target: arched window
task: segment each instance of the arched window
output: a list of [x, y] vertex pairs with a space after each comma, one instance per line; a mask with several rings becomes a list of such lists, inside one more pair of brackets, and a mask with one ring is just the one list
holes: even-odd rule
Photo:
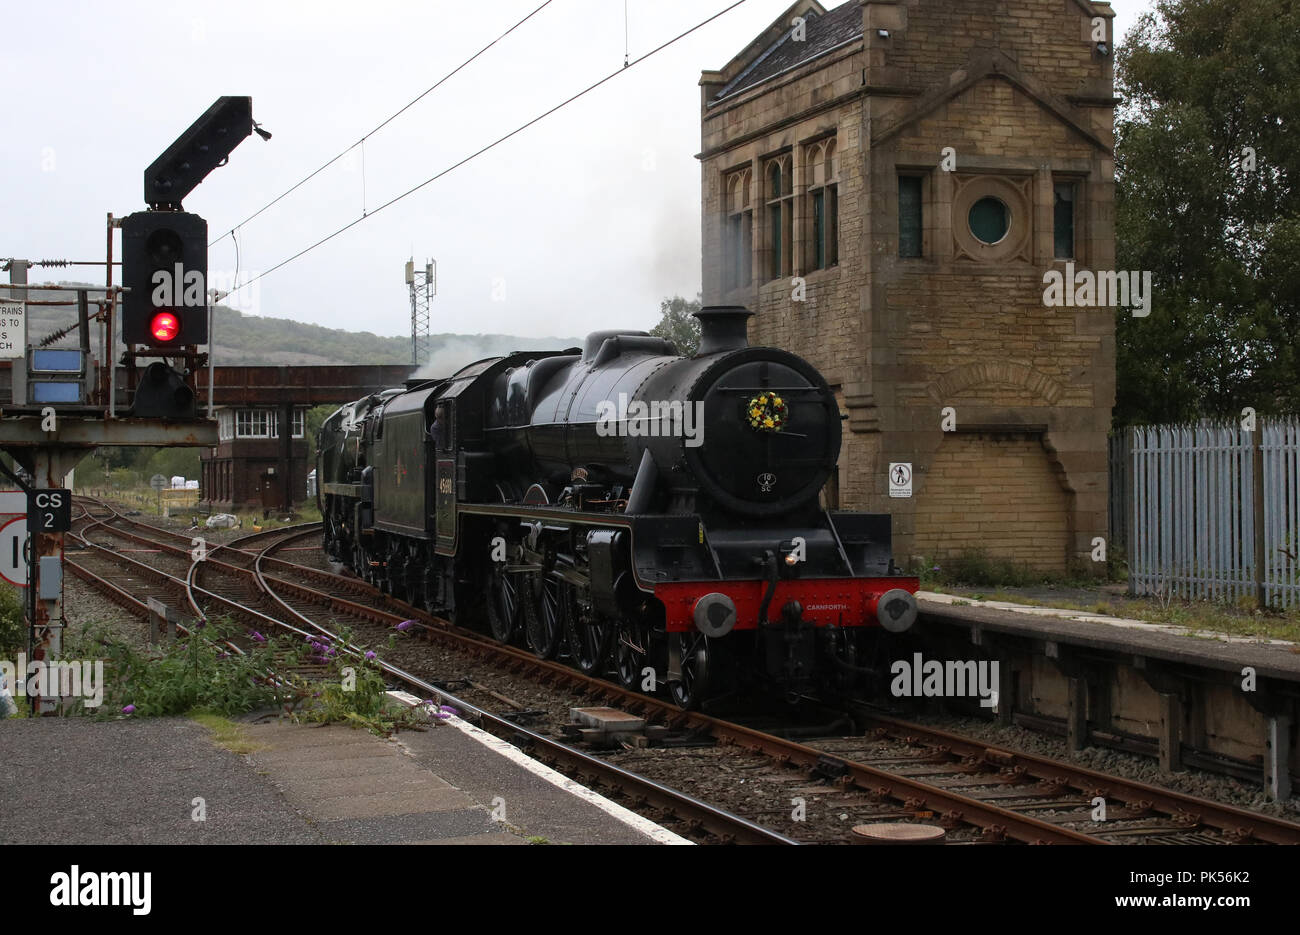
[[751, 198], [752, 180], [752, 169], [746, 168], [729, 173], [725, 178], [724, 265], [724, 287], [729, 290], [748, 286], [752, 279], [752, 249], [753, 211]]
[[792, 254], [793, 186], [790, 154], [786, 153], [768, 160], [765, 164], [765, 201], [767, 210], [766, 227], [767, 280], [774, 279], [793, 274]]
[[830, 138], [806, 147], [804, 161], [807, 183], [805, 213], [807, 224], [805, 269], [825, 269], [838, 264], [838, 185], [839, 163], [835, 138]]

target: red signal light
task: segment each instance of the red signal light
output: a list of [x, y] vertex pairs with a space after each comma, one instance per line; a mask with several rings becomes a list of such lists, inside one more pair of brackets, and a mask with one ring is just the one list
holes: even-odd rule
[[176, 315], [170, 312], [165, 311], [154, 314], [150, 323], [150, 333], [155, 341], [162, 343], [170, 342], [178, 336], [180, 329], [180, 324]]

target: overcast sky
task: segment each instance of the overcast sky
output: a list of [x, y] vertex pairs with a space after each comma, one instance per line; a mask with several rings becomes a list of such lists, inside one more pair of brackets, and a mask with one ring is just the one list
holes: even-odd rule
[[[7, 7], [0, 70], [6, 94], [4, 143], [0, 143], [0, 257], [102, 259], [105, 214], [142, 210], [142, 172], [217, 96], [252, 95], [254, 117], [275, 135], [269, 144], [251, 136], [185, 200], [185, 208], [206, 217], [213, 240], [351, 144], [543, 1], [509, 0], [473, 3], [246, 0], [165, 4], [158, 2], [45, 2]], [[402, 270], [409, 255], [439, 262], [433, 331], [578, 336], [602, 326], [650, 327], [662, 297], [697, 293], [700, 280], [699, 72], [721, 67], [789, 5], [789, 0], [749, 1], [528, 130], [254, 284], [238, 306], [258, 314], [390, 335], [409, 334], [409, 304]], [[239, 230], [241, 280], [288, 257], [622, 66], [625, 48], [624, 4], [618, 0], [554, 0], [547, 8], [365, 143], [364, 151], [339, 162]], [[729, 5], [732, 0], [627, 0], [627, 45], [633, 59]], [[228, 236], [209, 252], [214, 286], [236, 273], [235, 247]], [[1117, 34], [1122, 35], [1150, 0], [1116, 0]], [[31, 281], [93, 278], [91, 273], [35, 269]]]

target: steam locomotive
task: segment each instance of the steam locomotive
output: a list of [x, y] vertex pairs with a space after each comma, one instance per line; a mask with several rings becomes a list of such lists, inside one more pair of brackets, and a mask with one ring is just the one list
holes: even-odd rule
[[917, 579], [899, 574], [892, 559], [889, 515], [827, 510], [818, 497], [836, 467], [841, 441], [840, 414], [833, 393], [811, 364], [784, 350], [747, 345], [747, 308], [711, 306], [696, 313], [702, 329], [699, 350], [683, 357], [672, 342], [642, 332], [610, 330], [591, 333], [580, 349], [522, 352], [475, 362], [445, 379], [414, 381], [343, 406], [322, 423], [318, 448], [318, 494], [328, 555], [389, 594], [471, 626], [485, 626], [498, 641], [522, 640], [541, 658], [566, 655], [585, 673], [614, 674], [627, 687], [650, 691], [665, 683], [673, 702], [688, 708], [713, 695], [755, 683], [796, 698], [828, 688], [843, 690], [869, 675], [883, 635], [906, 631], [915, 620]]

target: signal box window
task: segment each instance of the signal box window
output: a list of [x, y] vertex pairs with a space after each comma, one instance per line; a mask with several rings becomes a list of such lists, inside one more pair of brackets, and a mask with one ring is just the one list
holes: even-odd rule
[[1054, 186], [1054, 258], [1059, 259], [1075, 259], [1075, 204], [1077, 187], [1075, 182], [1056, 182]]
[[767, 254], [767, 279], [775, 279], [791, 274], [793, 269], [792, 229], [793, 221], [793, 184], [790, 155], [786, 154], [768, 161], [765, 166], [765, 182]]
[[811, 227], [807, 241], [808, 248], [805, 268], [825, 269], [838, 264], [838, 172], [839, 162], [834, 137], [809, 146], [805, 154], [805, 163], [808, 181], [806, 215]]
[[726, 194], [724, 240], [725, 287], [729, 290], [748, 286], [752, 279], [753, 206], [751, 201], [752, 171], [747, 168], [728, 174], [723, 184]]
[[263, 438], [274, 437], [274, 426], [272, 422], [273, 413], [268, 410], [251, 410], [246, 409], [236, 411], [236, 438]]
[[922, 176], [900, 175], [898, 179], [899, 233], [899, 256], [909, 258], [922, 256]]

